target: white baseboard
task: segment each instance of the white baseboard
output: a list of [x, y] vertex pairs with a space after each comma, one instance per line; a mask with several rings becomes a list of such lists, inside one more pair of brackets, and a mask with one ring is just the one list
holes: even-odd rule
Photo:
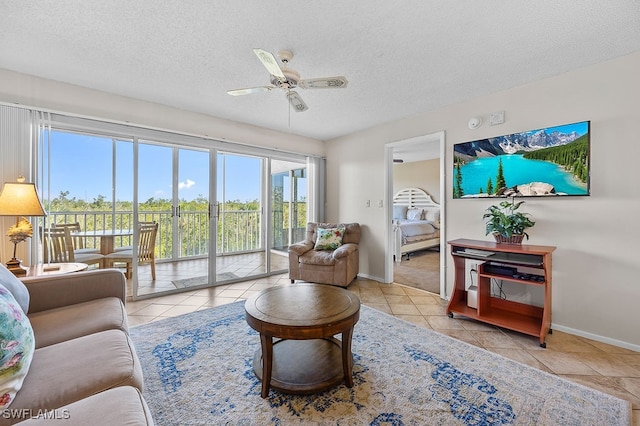
[[603, 336], [598, 335], [581, 330], [554, 324], [552, 324], [550, 329], [561, 331], [570, 334], [590, 339], [596, 341], [627, 349], [640, 352], [640, 345], [638, 345]]
[[[376, 277], [378, 276], [371, 276], [367, 274], [358, 273], [357, 276], [358, 277], [368, 279], [382, 283], [385, 283], [384, 278]], [[389, 284], [391, 283], [387, 283], [385, 284]]]
[[[581, 330], [554, 324], [552, 324], [551, 329], [586, 338], [596, 341], [627, 349], [640, 352], [640, 345], [638, 345], [603, 336], [598, 335]], [[383, 283], [385, 283], [383, 278], [360, 273], [356, 276]], [[447, 296], [442, 298], [449, 301], [449, 296]]]

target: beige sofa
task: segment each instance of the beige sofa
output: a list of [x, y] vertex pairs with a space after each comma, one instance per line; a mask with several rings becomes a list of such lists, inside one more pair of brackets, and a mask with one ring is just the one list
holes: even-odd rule
[[[296, 280], [302, 280], [317, 283], [329, 284], [347, 287], [357, 275], [359, 270], [359, 252], [358, 247], [361, 232], [359, 223], [343, 223], [339, 224], [325, 223], [311, 223], [307, 224], [305, 240], [289, 246], [289, 277], [292, 283]], [[345, 228], [341, 246], [334, 250], [315, 250], [318, 228], [339, 228], [340, 226]]]
[[[26, 425], [51, 423], [51, 418], [64, 425], [112, 425], [121, 424], [152, 425], [153, 421], [142, 395], [143, 380], [141, 367], [128, 333], [127, 315], [125, 309], [125, 278], [119, 270], [104, 269], [56, 276], [23, 278], [28, 294], [28, 318], [33, 329], [35, 351], [22, 386], [9, 406], [0, 414], [0, 425], [19, 423]], [[15, 294], [16, 282], [5, 285], [10, 278], [3, 274], [6, 268], [0, 274], [2, 284]]]

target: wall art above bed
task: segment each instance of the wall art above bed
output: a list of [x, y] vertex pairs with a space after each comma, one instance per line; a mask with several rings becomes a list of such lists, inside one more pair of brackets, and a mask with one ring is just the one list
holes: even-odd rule
[[586, 196], [590, 194], [590, 121], [574, 123], [455, 144], [453, 148], [453, 198], [563, 196]]

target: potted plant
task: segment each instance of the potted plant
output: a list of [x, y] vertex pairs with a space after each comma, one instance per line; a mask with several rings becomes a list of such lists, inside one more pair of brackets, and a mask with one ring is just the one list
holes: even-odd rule
[[532, 227], [536, 224], [528, 217], [529, 213], [515, 212], [525, 201], [515, 202], [514, 197], [510, 200], [502, 201], [497, 205], [490, 206], [482, 218], [486, 220], [486, 235], [492, 233], [498, 243], [520, 244], [525, 236], [528, 241], [529, 235], [524, 231], [528, 228]]

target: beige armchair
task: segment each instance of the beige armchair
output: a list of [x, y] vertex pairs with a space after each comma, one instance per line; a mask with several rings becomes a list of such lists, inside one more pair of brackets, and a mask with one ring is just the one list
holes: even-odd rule
[[[310, 282], [329, 284], [347, 287], [357, 275], [359, 268], [359, 253], [358, 246], [360, 239], [360, 225], [356, 223], [339, 224], [321, 223], [307, 223], [306, 236], [304, 241], [291, 245], [288, 250], [289, 254], [289, 277], [292, 283], [296, 280], [302, 280]], [[342, 240], [342, 245], [334, 250], [315, 250], [318, 228], [336, 228], [344, 226], [345, 230]]]

